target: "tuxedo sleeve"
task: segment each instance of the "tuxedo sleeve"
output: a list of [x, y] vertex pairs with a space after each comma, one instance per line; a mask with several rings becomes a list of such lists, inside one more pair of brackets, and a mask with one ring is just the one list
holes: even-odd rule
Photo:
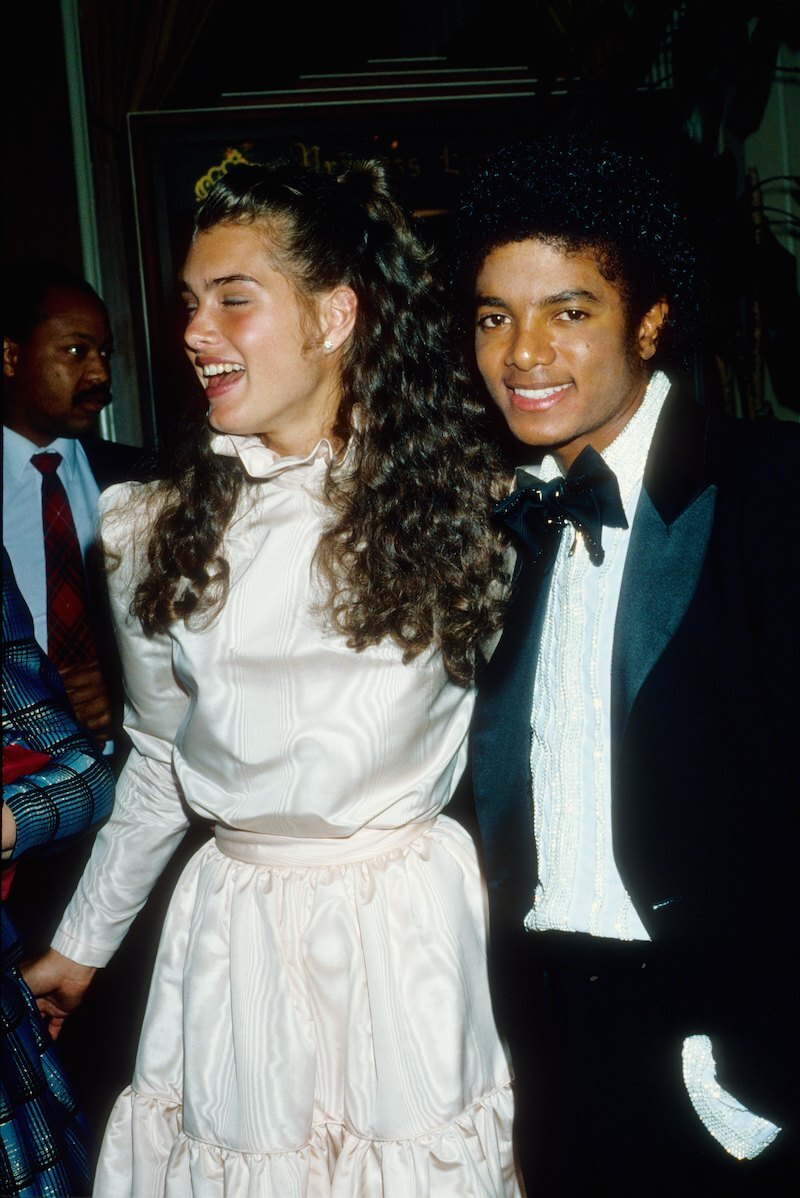
[[[762, 685], [769, 723], [774, 731], [774, 748], [780, 758], [779, 773], [786, 785], [776, 787], [797, 815], [800, 792], [800, 755], [797, 751], [797, 738], [800, 725], [800, 572], [794, 563], [800, 538], [800, 494], [797, 483], [800, 466], [800, 426], [777, 420], [764, 429], [764, 451], [752, 470], [753, 478], [766, 480], [762, 485], [751, 488], [752, 500], [746, 505], [747, 523], [743, 537], [750, 568], [744, 571], [750, 607], [754, 640], [757, 646]], [[775, 795], [764, 797], [774, 801]]]
[[742, 929], [739, 952], [730, 952], [728, 1020], [720, 1036], [711, 1035], [720, 1084], [750, 1109], [786, 1128], [797, 1119], [797, 1080], [800, 1069], [800, 1035], [792, 970], [792, 947], [796, 941], [796, 859], [800, 828], [800, 755], [796, 749], [800, 719], [800, 574], [793, 563], [800, 537], [800, 507], [797, 484], [800, 461], [800, 427], [778, 420], [758, 429], [757, 453], [740, 476], [753, 482], [743, 489], [741, 576], [750, 626], [748, 632], [755, 650], [755, 687], [751, 697], [753, 725], [770, 731], [769, 738], [753, 747], [751, 755], [760, 752], [760, 775], [754, 782], [750, 805], [751, 821], [741, 827], [743, 848], [741, 877], [748, 894], [737, 910], [748, 913], [748, 929]]
[[110, 604], [122, 662], [125, 690], [125, 726], [133, 746], [119, 779], [112, 817], [98, 835], [85, 871], [51, 944], [68, 958], [86, 965], [103, 966], [109, 961], [189, 827], [189, 819], [171, 763], [174, 737], [189, 707], [188, 697], [173, 672], [170, 638], [166, 635], [147, 636], [129, 611], [146, 531], [146, 495], [140, 487], [127, 485], [113, 487], [101, 497], [101, 533], [107, 564]]

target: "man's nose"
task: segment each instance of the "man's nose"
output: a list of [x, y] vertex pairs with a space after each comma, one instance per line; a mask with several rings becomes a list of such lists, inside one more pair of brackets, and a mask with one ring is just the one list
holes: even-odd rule
[[91, 352], [86, 361], [86, 375], [91, 385], [100, 385], [107, 384], [110, 380], [111, 374], [109, 357], [107, 353], [98, 350]]
[[550, 365], [555, 359], [555, 347], [547, 329], [537, 322], [517, 329], [516, 334], [510, 343], [505, 365], [514, 366], [522, 370], [528, 370], [538, 365]]

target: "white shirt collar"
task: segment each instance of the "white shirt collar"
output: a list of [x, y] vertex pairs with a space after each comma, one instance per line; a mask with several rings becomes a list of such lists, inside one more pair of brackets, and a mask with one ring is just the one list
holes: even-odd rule
[[[641, 481], [656, 424], [670, 388], [670, 381], [663, 372], [658, 370], [653, 373], [640, 406], [614, 440], [600, 454], [617, 477], [623, 502], [632, 489]], [[559, 476], [562, 472], [554, 456], [546, 453], [540, 466], [530, 467], [530, 471], [547, 482]]]
[[64, 468], [69, 476], [76, 468], [79, 443], [75, 438], [57, 438], [46, 446], [38, 446], [27, 438], [4, 425], [3, 430], [3, 466], [9, 480], [15, 482], [19, 480], [23, 472], [28, 466], [33, 455], [39, 452], [57, 452], [63, 457], [60, 469]]
[[238, 456], [249, 477], [267, 479], [289, 470], [309, 466], [321, 460], [327, 464], [333, 461], [335, 456], [332, 444], [327, 438], [321, 438], [307, 456], [282, 456], [266, 446], [257, 435], [240, 435], [221, 433], [214, 435], [211, 440], [211, 449], [222, 456]]

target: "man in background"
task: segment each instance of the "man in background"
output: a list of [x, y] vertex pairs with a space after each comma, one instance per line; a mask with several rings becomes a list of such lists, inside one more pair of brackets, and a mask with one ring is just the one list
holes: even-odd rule
[[494, 510], [517, 554], [504, 632], [479, 672], [473, 741], [474, 789], [490, 896], [493, 994], [516, 1076], [516, 1138], [530, 1198], [634, 1197], [696, 1193], [780, 1195], [797, 1176], [798, 1059], [796, 997], [798, 796], [800, 572], [796, 569], [800, 429], [787, 423], [727, 420], [699, 405], [688, 372], [705, 312], [700, 272], [683, 217], [663, 183], [636, 157], [605, 141], [570, 135], [513, 146], [489, 158], [465, 188], [455, 226], [457, 273], [482, 381], [530, 466], [517, 470], [516, 487]]
[[[85, 280], [59, 264], [32, 262], [12, 266], [5, 275], [3, 427], [3, 539], [22, 598], [31, 614], [36, 640], [59, 671], [78, 723], [93, 734], [117, 773], [128, 745], [121, 728], [123, 700], [117, 651], [107, 613], [102, 563], [94, 545], [99, 493], [113, 483], [137, 479], [144, 473], [144, 451], [102, 440], [96, 434], [99, 414], [111, 400], [110, 356], [114, 347], [107, 309], [95, 291]], [[111, 1104], [128, 1077], [159, 923], [159, 911], [140, 919], [133, 942], [63, 1041], [62, 1055], [98, 1143]], [[29, 956], [44, 950], [82, 872], [93, 838], [89, 836], [44, 861], [21, 861], [7, 905]], [[59, 579], [60, 601], [53, 602], [53, 568]], [[116, 1027], [114, 1040], [99, 1030]]]
[[[110, 357], [114, 347], [108, 313], [101, 299], [85, 280], [57, 264], [31, 263], [14, 266], [6, 275], [4, 329], [3, 454], [3, 542], [11, 560], [20, 590], [33, 618], [36, 638], [60, 671], [77, 718], [103, 742], [119, 736], [120, 696], [115, 652], [103, 614], [103, 585], [93, 554], [99, 493], [112, 483], [137, 479], [143, 471], [143, 451], [101, 440], [95, 435], [99, 414], [111, 401]], [[48, 520], [45, 488], [55, 486], [72, 522], [86, 578], [73, 579], [72, 588], [84, 590], [69, 597], [87, 609], [83, 628], [54, 623], [48, 595]], [[57, 544], [55, 551], [62, 566], [68, 550]]]

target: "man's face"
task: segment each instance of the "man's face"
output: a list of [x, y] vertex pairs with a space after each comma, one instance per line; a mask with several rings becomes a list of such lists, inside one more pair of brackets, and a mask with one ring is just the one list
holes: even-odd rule
[[565, 472], [586, 444], [602, 451], [619, 434], [641, 403], [649, 379], [645, 364], [655, 351], [658, 334], [667, 312], [666, 302], [657, 303], [632, 330], [623, 298], [617, 287], [602, 277], [592, 252], [569, 253], [537, 239], [502, 245], [487, 254], [476, 280], [476, 360], [490, 395], [502, 412], [514, 436], [522, 442], [553, 451]]
[[47, 291], [40, 306], [44, 318], [38, 321], [24, 345], [4, 338], [4, 372], [6, 388], [4, 400], [4, 423], [39, 446], [46, 446], [59, 437], [77, 437], [92, 431], [100, 411], [111, 401], [109, 357], [112, 341], [106, 310], [100, 302], [89, 295], [63, 287], [54, 287]]

